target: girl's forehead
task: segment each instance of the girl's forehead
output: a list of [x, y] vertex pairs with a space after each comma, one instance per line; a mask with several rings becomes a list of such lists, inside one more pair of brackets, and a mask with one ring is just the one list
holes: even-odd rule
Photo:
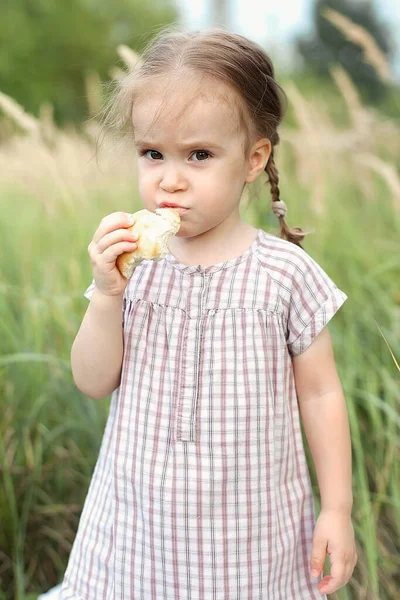
[[209, 136], [214, 133], [230, 137], [237, 134], [237, 112], [234, 93], [225, 86], [221, 86], [192, 90], [176, 88], [172, 91], [158, 88], [147, 94], [143, 93], [134, 100], [132, 111], [132, 121], [136, 139], [165, 132], [169, 137], [173, 132], [175, 136], [190, 137], [204, 133]]

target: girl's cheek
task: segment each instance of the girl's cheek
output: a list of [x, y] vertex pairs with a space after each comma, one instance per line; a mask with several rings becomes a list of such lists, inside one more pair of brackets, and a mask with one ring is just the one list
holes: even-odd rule
[[147, 195], [153, 190], [156, 188], [156, 183], [148, 178], [149, 177], [141, 176], [139, 173], [138, 180], [138, 185], [141, 195]]

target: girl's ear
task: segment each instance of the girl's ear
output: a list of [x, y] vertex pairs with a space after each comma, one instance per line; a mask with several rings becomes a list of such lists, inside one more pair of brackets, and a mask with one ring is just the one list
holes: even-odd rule
[[256, 180], [260, 174], [264, 171], [270, 155], [271, 154], [272, 146], [270, 140], [267, 138], [258, 139], [253, 146], [250, 153], [249, 163], [249, 167], [245, 181], [246, 183], [250, 183]]

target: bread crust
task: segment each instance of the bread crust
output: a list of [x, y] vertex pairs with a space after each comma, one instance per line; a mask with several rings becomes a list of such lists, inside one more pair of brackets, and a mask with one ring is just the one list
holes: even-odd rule
[[132, 252], [125, 252], [117, 257], [116, 265], [121, 274], [127, 279], [131, 278], [136, 267], [144, 260], [159, 260], [167, 254], [168, 250], [167, 244], [170, 237], [178, 232], [180, 228], [181, 221], [179, 212], [171, 208], [160, 208], [153, 212], [143, 209], [133, 213], [136, 222], [128, 229], [138, 235], [137, 248]]

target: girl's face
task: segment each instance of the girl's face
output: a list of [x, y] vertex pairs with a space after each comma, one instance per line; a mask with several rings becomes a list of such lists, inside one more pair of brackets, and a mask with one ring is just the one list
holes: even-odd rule
[[[187, 210], [181, 212], [181, 227], [177, 235], [181, 237], [192, 237], [205, 232], [228, 219], [232, 225], [239, 220], [239, 203], [249, 170], [249, 163], [245, 159], [243, 148], [244, 139], [243, 134], [238, 134], [238, 122], [232, 96], [234, 92], [221, 85], [208, 87], [196, 96], [182, 114], [182, 104], [186, 95], [181, 82], [170, 97], [165, 98], [165, 88], [155, 87], [147, 95], [136, 100], [132, 116], [137, 157], [139, 191], [145, 208], [152, 211], [167, 203], [177, 204]], [[165, 103], [160, 114], [157, 110]], [[224, 93], [224, 100], [219, 94]]]

